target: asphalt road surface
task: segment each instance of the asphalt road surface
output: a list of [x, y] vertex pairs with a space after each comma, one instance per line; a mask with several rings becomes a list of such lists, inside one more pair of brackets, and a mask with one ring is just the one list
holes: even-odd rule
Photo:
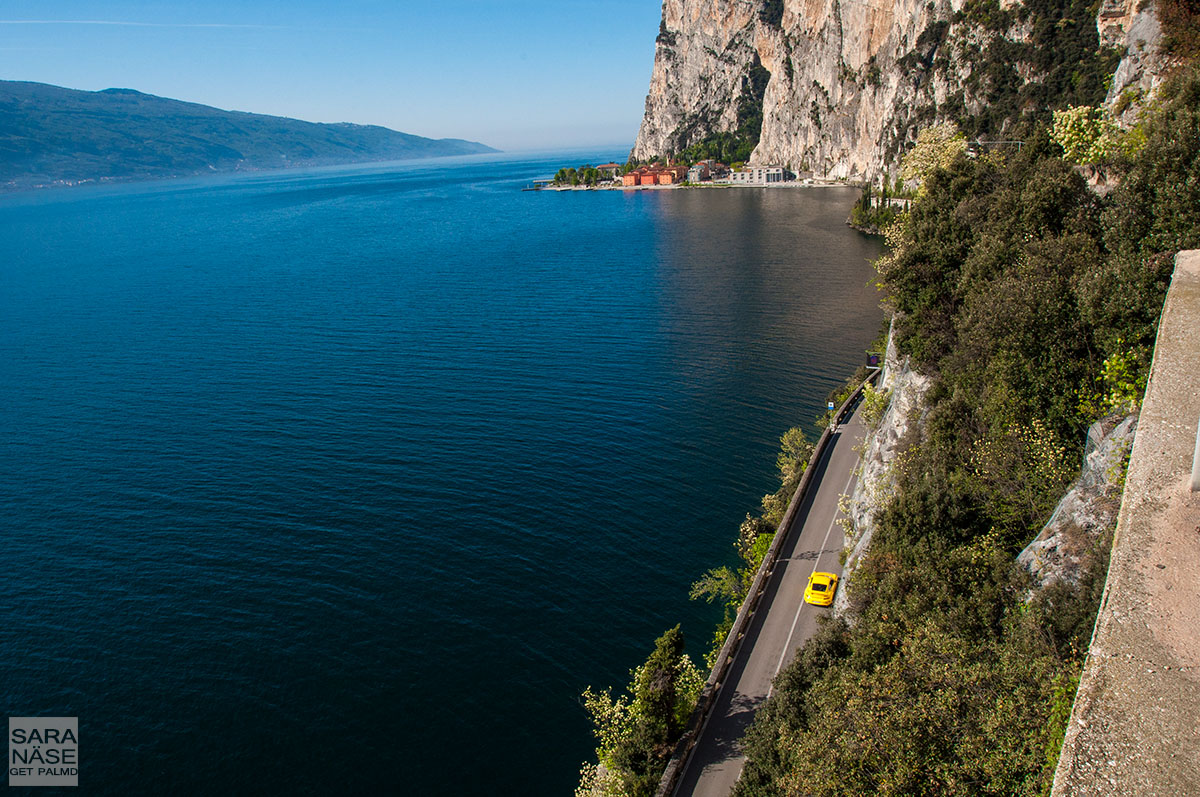
[[724, 797], [730, 793], [746, 762], [737, 745], [757, 710], [770, 693], [774, 676], [792, 660], [796, 651], [816, 630], [818, 617], [832, 610], [803, 603], [803, 595], [809, 575], [816, 570], [841, 574], [839, 555], [844, 543], [838, 507], [839, 497], [853, 490], [858, 455], [854, 448], [861, 446], [865, 433], [857, 407], [850, 419], [833, 434], [819, 462], [804, 503], [797, 512], [763, 596], [708, 721], [681, 777], [674, 794], [708, 797]]

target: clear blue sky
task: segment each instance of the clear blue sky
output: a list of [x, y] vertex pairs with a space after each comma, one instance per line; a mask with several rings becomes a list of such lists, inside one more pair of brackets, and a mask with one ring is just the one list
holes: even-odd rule
[[176, 2], [54, 0], [0, 0], [0, 77], [91, 90], [119, 87], [231, 109], [288, 116], [313, 121], [343, 121], [381, 125], [424, 136], [468, 138], [508, 150], [601, 145], [631, 145], [641, 118], [659, 23], [661, 0], [180, 0]]

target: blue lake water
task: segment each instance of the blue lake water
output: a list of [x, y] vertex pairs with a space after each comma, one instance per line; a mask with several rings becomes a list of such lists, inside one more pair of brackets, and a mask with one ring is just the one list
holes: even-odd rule
[[[775, 486], [774, 457], [782, 431], [815, 418], [829, 392], [854, 370], [881, 322], [869, 262], [880, 246], [842, 224], [857, 193], [850, 189], [520, 192], [529, 181], [586, 158], [574, 155], [495, 156], [38, 192], [0, 197], [0, 534], [6, 568], [0, 591], [0, 705], [8, 715], [79, 716], [82, 785], [87, 793], [568, 794], [593, 743], [578, 696], [585, 685], [622, 685], [662, 631], [681, 620], [695, 656], [703, 652], [716, 612], [687, 600], [688, 585], [709, 567], [731, 561], [738, 523]], [[624, 154], [602, 151], [585, 156], [598, 163]]]

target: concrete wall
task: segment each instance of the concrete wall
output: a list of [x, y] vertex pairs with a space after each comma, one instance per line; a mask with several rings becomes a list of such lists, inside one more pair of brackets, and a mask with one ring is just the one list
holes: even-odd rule
[[1162, 316], [1150, 378], [1131, 455], [1104, 596], [1059, 762], [1052, 794], [1056, 797], [1091, 795], [1200, 795], [1200, 492], [1191, 492], [1190, 485], [1200, 407], [1200, 251], [1180, 253]]

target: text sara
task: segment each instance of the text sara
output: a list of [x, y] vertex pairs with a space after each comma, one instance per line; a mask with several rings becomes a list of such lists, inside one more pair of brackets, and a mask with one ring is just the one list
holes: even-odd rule
[[73, 730], [69, 728], [65, 729], [49, 728], [42, 729], [36, 728], [29, 730], [22, 728], [14, 728], [11, 732], [11, 743], [16, 744], [77, 744], [78, 741]]

